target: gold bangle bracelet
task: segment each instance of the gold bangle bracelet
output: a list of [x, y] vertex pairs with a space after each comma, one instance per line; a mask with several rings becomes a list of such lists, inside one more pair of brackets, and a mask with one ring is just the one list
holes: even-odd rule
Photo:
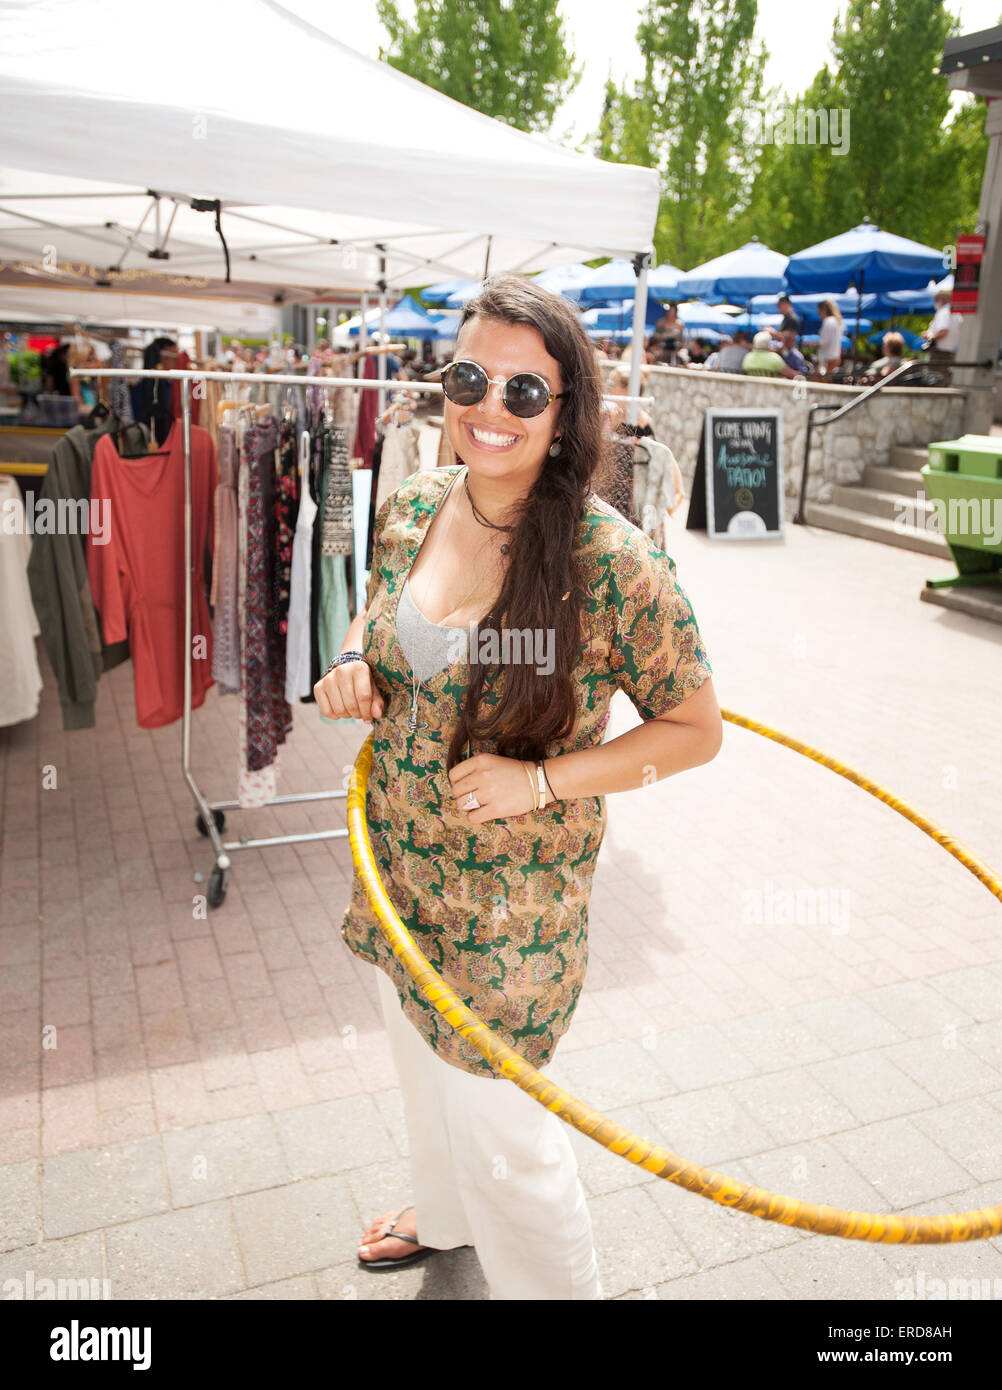
[[522, 765], [527, 774], [532, 792], [533, 804], [532, 809], [535, 811], [539, 809], [539, 799], [537, 786], [529, 763], [522, 760]]

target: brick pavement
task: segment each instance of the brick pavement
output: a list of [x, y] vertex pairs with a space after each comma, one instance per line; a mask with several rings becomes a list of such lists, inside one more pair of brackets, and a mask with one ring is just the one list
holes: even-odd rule
[[[108, 1278], [114, 1297], [484, 1299], [487, 1291], [473, 1250], [450, 1252], [388, 1277], [357, 1270], [354, 1244], [373, 1215], [410, 1197], [401, 1104], [370, 971], [336, 935], [351, 877], [346, 840], [238, 854], [225, 906], [197, 919], [191, 900], [212, 863], [179, 775], [179, 726], [150, 733], [134, 727], [130, 666], [102, 679], [96, 730], [64, 734], [50, 678], [35, 722], [0, 732], [3, 823], [0, 918], [0, 1278]], [[609, 825], [594, 886], [587, 992], [547, 1074], [643, 1136], [746, 1181], [813, 1201], [864, 1209], [935, 1213], [1002, 1202], [1002, 906], [928, 838], [838, 776], [730, 725], [714, 763], [608, 802]], [[675, 528], [669, 545], [702, 627], [721, 703], [818, 745], [906, 797], [1000, 869], [1000, 629], [917, 601], [925, 576], [946, 571], [943, 562], [836, 534], [791, 527], [784, 543], [727, 545]], [[952, 1247], [901, 1248], [816, 1237], [722, 1208], [644, 1173], [571, 1131], [589, 1201], [606, 1296], [629, 1298], [895, 1298], [897, 1280], [961, 1277], [1002, 1281], [1002, 1239]], [[304, 708], [282, 761], [282, 790], [336, 787], [365, 734], [358, 724], [327, 726]], [[194, 720], [193, 765], [210, 799], [231, 797], [236, 767], [236, 706], [213, 692]], [[260, 835], [343, 822], [343, 802], [230, 814], [232, 831]], [[637, 719], [617, 695], [611, 736]], [[42, 789], [42, 768], [56, 769], [56, 788]]]

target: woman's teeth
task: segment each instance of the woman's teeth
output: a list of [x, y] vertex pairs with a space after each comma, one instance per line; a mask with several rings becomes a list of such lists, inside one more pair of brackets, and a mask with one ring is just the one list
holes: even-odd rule
[[471, 432], [475, 440], [479, 443], [494, 447], [504, 447], [515, 441], [519, 436], [512, 434], [503, 434], [471, 427]]

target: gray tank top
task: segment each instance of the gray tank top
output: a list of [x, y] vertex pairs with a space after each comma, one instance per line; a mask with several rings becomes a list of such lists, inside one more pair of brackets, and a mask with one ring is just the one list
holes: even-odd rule
[[396, 635], [399, 643], [418, 683], [443, 670], [454, 661], [468, 660], [469, 648], [469, 629], [465, 626], [448, 626], [436, 624], [423, 615], [414, 603], [407, 580], [403, 586], [396, 616]]

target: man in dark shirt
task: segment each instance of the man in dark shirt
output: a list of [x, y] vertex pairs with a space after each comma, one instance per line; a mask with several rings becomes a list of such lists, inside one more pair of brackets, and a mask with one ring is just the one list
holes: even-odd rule
[[800, 331], [800, 320], [788, 296], [783, 295], [778, 298], [777, 310], [783, 317], [778, 330], [772, 330], [777, 336], [791, 330], [799, 339]]

